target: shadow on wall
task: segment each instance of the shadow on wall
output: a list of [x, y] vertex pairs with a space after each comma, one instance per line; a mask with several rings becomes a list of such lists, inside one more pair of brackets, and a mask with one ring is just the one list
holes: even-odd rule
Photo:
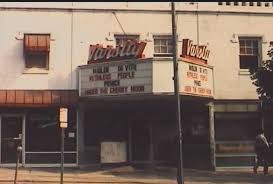
[[22, 42], [19, 42], [15, 44], [12, 47], [4, 52], [1, 53], [3, 54], [1, 57], [0, 68], [2, 68], [1, 72], [0, 73], [0, 81], [2, 88], [6, 88], [16, 81], [16, 79], [20, 77], [22, 75], [24, 68], [25, 65], [23, 57], [23, 47]]
[[77, 69], [72, 70], [74, 71], [68, 73], [68, 75], [65, 75], [65, 72], [64, 75], [60, 74], [54, 74], [54, 76], [49, 78], [48, 80], [48, 84], [49, 88], [56, 89], [77, 89], [77, 85], [75, 84], [79, 83], [77, 81]]

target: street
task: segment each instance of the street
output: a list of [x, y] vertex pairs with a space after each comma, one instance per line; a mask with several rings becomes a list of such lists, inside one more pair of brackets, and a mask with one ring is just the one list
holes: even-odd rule
[[[88, 168], [79, 169], [65, 168], [64, 179], [64, 183], [73, 183], [82, 184], [86, 183], [99, 184], [105, 183], [118, 184], [167, 184], [176, 184], [175, 175], [175, 169], [171, 168], [158, 168], [154, 171], [145, 169], [135, 169], [129, 166], [110, 169], [106, 169], [96, 170]], [[184, 173], [185, 177], [185, 184], [231, 184], [235, 183], [244, 184], [273, 184], [273, 171], [271, 167], [269, 170], [269, 175], [264, 176], [260, 167], [259, 175], [254, 175], [251, 168], [237, 169], [223, 169], [214, 173], [209, 171], [191, 170], [186, 169]], [[18, 175], [18, 179], [17, 184], [27, 184], [31, 183], [35, 184], [46, 183], [55, 184], [60, 183], [60, 176], [58, 168], [20, 168]], [[14, 168], [0, 168], [0, 183], [4, 183], [6, 184], [13, 183], [14, 175]]]

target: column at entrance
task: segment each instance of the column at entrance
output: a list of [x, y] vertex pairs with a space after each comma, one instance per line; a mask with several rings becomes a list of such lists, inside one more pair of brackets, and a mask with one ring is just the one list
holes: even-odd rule
[[211, 101], [208, 105], [209, 111], [209, 131], [210, 147], [210, 155], [211, 165], [211, 169], [214, 171], [216, 171], [216, 164], [215, 147], [215, 138], [214, 121], [214, 105]]
[[83, 104], [79, 104], [77, 111], [77, 164], [80, 165], [84, 163], [85, 163], [85, 159], [84, 138], [84, 106]]
[[154, 161], [154, 148], [153, 133], [153, 125], [151, 122], [149, 125], [150, 140], [150, 147], [149, 160], [151, 164], [152, 167], [156, 166], [153, 164], [155, 164]]

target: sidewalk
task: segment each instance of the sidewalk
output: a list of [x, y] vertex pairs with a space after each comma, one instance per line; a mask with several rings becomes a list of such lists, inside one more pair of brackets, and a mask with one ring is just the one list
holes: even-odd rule
[[[148, 170], [143, 170], [135, 169], [129, 166], [111, 169], [97, 170], [87, 169], [65, 168], [64, 179], [64, 184], [86, 184], [90, 183], [95, 184], [113, 183], [118, 184], [176, 184], [176, 173], [175, 169], [169, 168], [158, 168], [154, 171]], [[214, 173], [209, 171], [191, 170], [186, 169], [184, 172], [185, 180], [185, 184], [249, 184], [273, 184], [273, 171], [271, 167], [268, 176], [264, 176], [261, 171], [258, 175], [254, 175], [251, 168], [247, 169], [226, 169], [218, 171]], [[41, 184], [45, 183], [56, 184], [60, 183], [60, 170], [57, 168], [19, 168], [18, 175], [17, 184]], [[0, 168], [0, 184], [9, 184], [14, 182], [14, 168]]]

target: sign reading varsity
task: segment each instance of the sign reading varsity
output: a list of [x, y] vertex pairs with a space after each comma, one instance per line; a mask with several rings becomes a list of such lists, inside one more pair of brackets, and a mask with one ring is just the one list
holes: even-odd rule
[[201, 45], [199, 45], [193, 44], [193, 41], [188, 39], [183, 39], [182, 54], [180, 56], [184, 58], [190, 59], [190, 60], [199, 62], [205, 64], [207, 64], [210, 52], [211, 51], [207, 49], [207, 46]]
[[109, 45], [105, 48], [101, 45], [98, 44], [94, 45], [90, 45], [89, 50], [88, 64], [99, 62], [104, 62], [118, 60], [131, 59], [136, 58], [140, 58], [143, 56], [142, 54], [145, 48], [146, 44], [145, 42], [141, 42], [131, 41], [130, 40], [126, 42], [124, 46], [118, 46], [115, 48], [112, 47], [114, 46], [109, 46]]
[[98, 63], [90, 65], [83, 66], [80, 71], [80, 96], [93, 96], [114, 95], [135, 94], [148, 93], [152, 92], [152, 62], [140, 62], [136, 60], [134, 61], [124, 61], [108, 63]]
[[183, 61], [179, 67], [179, 73], [183, 80], [181, 87], [180, 87], [183, 93], [191, 95], [193, 94], [194, 95], [206, 97], [213, 97], [213, 79], [212, 68], [206, 67], [188, 62]]

